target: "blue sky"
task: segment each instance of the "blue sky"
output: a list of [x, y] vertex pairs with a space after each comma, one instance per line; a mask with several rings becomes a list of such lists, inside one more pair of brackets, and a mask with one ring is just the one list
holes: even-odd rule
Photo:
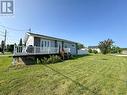
[[[25, 31], [18, 31], [8, 30], [7, 39], [7, 43], [12, 43], [19, 42], [19, 39], [24, 36], [25, 32], [30, 28], [32, 29], [32, 32], [43, 34], [47, 35], [66, 39], [82, 43], [86, 46], [93, 45], [97, 45], [99, 41], [110, 38], [114, 40], [116, 45], [120, 46], [121, 47], [127, 47], [127, 0], [15, 0], [15, 12], [13, 16], [0, 16], [0, 25], [4, 25], [13, 28], [23, 30]], [[0, 31], [2, 31], [5, 29], [2, 27], [0, 27]], [[4, 39], [0, 35], [0, 40]]]

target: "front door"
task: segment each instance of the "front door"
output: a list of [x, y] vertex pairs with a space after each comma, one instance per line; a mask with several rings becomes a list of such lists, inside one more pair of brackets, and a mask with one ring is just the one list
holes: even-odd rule
[[62, 42], [58, 42], [58, 46], [59, 52], [61, 51], [62, 47]]
[[41, 52], [46, 53], [48, 53], [49, 52], [50, 42], [49, 40], [41, 40]]

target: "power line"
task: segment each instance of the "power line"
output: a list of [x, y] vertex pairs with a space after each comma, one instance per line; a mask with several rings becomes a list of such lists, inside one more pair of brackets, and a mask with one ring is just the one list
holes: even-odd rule
[[9, 27], [2, 25], [0, 25], [2, 27], [9, 30], [18, 31], [28, 31], [24, 29], [25, 30], [21, 29], [17, 29]]
[[5, 32], [1, 31], [0, 32], [1, 33], [3, 34]]
[[5, 33], [2, 31], [0, 31], [0, 33]]
[[4, 38], [5, 34], [4, 36], [5, 32], [1, 31], [0, 32], [0, 36], [3, 36]]
[[0, 36], [4, 37], [6, 35], [1, 35], [0, 33]]
[[4, 42], [6, 46], [7, 33], [7, 30], [5, 30]]

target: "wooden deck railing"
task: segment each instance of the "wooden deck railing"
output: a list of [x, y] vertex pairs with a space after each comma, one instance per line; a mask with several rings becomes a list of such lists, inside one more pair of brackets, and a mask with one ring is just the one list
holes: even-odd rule
[[[55, 54], [59, 53], [60, 49], [57, 47], [43, 47], [31, 46], [25, 47], [27, 46], [14, 46], [14, 51], [13, 55], [24, 55], [37, 54]], [[68, 53], [69, 51], [70, 53], [70, 48], [64, 48], [64, 52]]]

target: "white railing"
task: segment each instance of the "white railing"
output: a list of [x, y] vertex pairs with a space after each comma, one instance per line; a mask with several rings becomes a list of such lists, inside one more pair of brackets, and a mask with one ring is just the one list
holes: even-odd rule
[[[29, 47], [23, 46], [14, 46], [14, 55], [21, 55], [34, 54], [55, 54], [60, 52], [61, 50], [57, 47], [44, 47], [30, 46]], [[70, 48], [64, 48], [64, 52], [67, 53], [71, 52], [70, 51]]]

